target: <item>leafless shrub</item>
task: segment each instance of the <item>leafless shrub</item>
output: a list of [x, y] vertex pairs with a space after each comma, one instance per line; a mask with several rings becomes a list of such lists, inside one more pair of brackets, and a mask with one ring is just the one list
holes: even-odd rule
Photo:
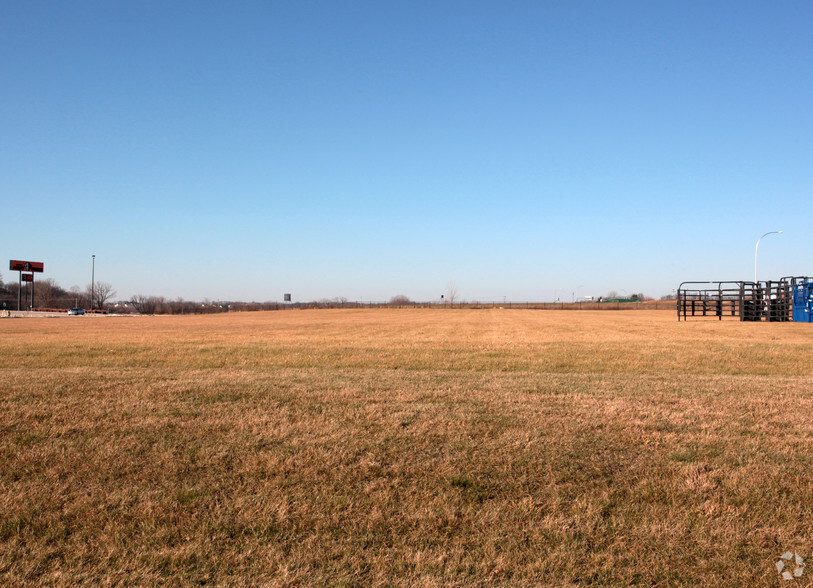
[[130, 302], [139, 314], [157, 314], [161, 312], [165, 304], [165, 298], [156, 296], [147, 296], [139, 294], [131, 298]]

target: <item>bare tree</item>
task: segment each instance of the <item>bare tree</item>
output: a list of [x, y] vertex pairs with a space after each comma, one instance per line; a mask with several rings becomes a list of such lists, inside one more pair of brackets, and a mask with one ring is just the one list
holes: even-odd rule
[[111, 297], [116, 295], [116, 291], [110, 283], [101, 281], [97, 282], [96, 281], [91, 293], [91, 287], [89, 284], [86, 288], [88, 297], [92, 294], [92, 302], [93, 307], [98, 309], [103, 310], [105, 304]]
[[52, 279], [44, 279], [35, 282], [36, 284], [35, 290], [36, 294], [36, 305], [41, 308], [48, 308], [53, 306], [53, 287], [57, 283]]
[[87, 295], [80, 290], [80, 286], [75, 285], [70, 288], [69, 293], [70, 300], [73, 306], [84, 307], [88, 306], [89, 298], [89, 290]]
[[57, 284], [55, 279], [51, 278], [47, 278], [37, 282], [35, 287], [37, 299], [37, 306], [46, 307], [57, 308], [61, 306], [70, 306], [71, 302], [69, 294]]
[[199, 305], [197, 303], [190, 301], [186, 301], [181, 297], [176, 298], [178, 299], [166, 301], [166, 309], [169, 314], [186, 314], [198, 312]]
[[139, 295], [132, 296], [130, 302], [139, 314], [155, 314], [164, 308], [165, 299], [162, 297]]
[[1, 274], [0, 276], [0, 309], [4, 310], [8, 308], [11, 301], [12, 303], [11, 293], [8, 287], [4, 284]]
[[458, 295], [458, 291], [456, 286], [454, 282], [450, 282], [447, 289], [446, 299], [449, 305], [453, 305]]

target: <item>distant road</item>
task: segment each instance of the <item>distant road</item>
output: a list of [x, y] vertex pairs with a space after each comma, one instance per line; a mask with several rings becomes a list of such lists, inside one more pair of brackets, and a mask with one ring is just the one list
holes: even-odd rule
[[43, 317], [68, 317], [67, 311], [63, 312], [44, 312], [22, 311], [11, 310], [7, 312], [11, 318]]
[[[12, 310], [8, 312], [10, 318], [74, 318], [79, 319], [87, 317], [98, 317], [121, 316], [129, 316], [127, 315], [120, 315], [96, 313], [88, 313], [84, 315], [77, 316], [73, 315], [68, 315], [67, 310], [60, 312], [20, 311]], [[0, 311], [0, 317], [5, 317], [3, 311]]]

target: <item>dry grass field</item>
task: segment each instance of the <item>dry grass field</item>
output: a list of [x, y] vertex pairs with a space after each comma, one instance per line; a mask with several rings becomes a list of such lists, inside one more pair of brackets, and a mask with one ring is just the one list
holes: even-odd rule
[[813, 556], [813, 324], [677, 321], [674, 312], [571, 312], [494, 310], [337, 310], [231, 314], [196, 317], [78, 317], [0, 320], [0, 585], [213, 585], [444, 586], [448, 585], [747, 586], [806, 585], [813, 581], [813, 564], [797, 581], [783, 582], [774, 564], [785, 551]]

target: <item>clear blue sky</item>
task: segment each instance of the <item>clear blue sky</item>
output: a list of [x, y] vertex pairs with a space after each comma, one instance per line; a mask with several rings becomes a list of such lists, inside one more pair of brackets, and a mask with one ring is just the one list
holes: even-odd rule
[[766, 231], [785, 230], [762, 241], [759, 253], [760, 279], [813, 274], [813, 6], [811, 2], [494, 1], [178, 2], [54, 2], [1, 0], [0, 5], [0, 181], [2, 277], [14, 282], [7, 259], [43, 261], [48, 276], [67, 288], [91, 283], [91, 254], [96, 256], [96, 279], [112, 283], [121, 299], [140, 293], [192, 299], [279, 301], [287, 291], [300, 301], [342, 296], [352, 300], [384, 300], [401, 293], [417, 300], [437, 299], [453, 281], [462, 299], [534, 301], [627, 291], [660, 297], [685, 280], [753, 280], [755, 243]]

